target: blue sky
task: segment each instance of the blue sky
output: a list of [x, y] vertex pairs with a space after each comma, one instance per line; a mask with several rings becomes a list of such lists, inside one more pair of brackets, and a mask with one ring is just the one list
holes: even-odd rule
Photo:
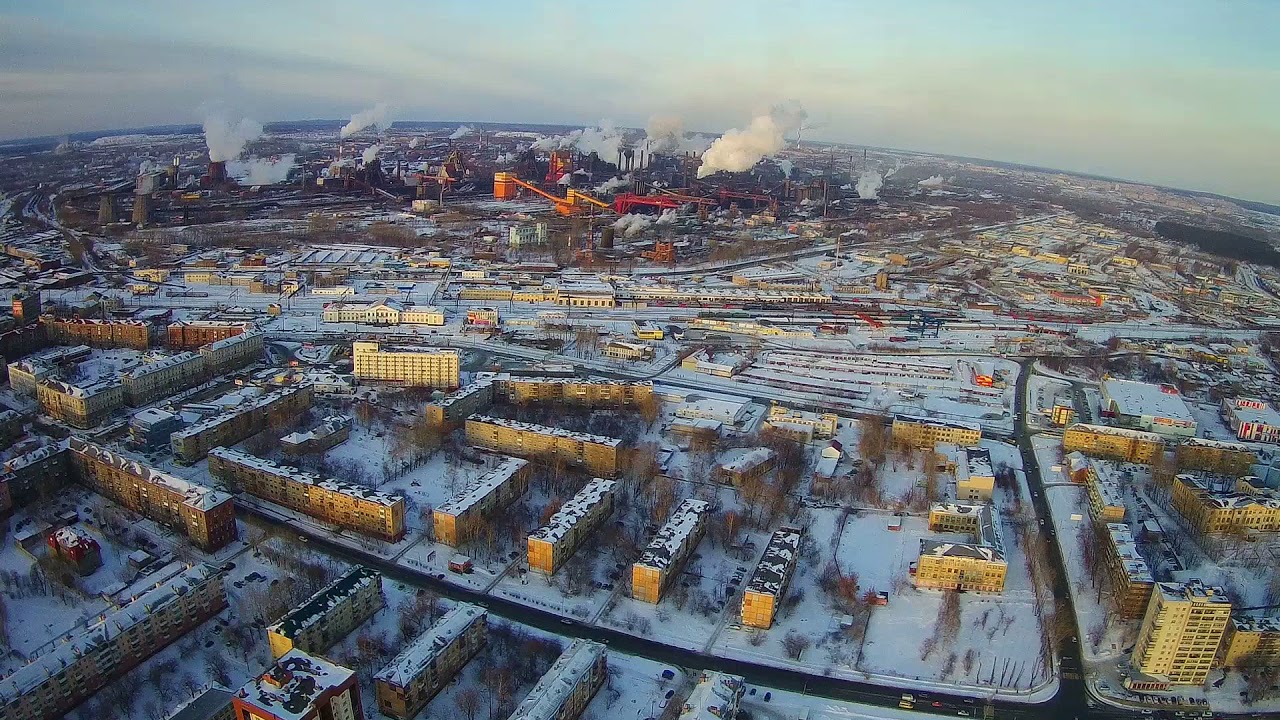
[[1022, 162], [1213, 191], [1280, 204], [1280, 1], [1073, 1], [753, 1], [518, 2], [505, 0], [359, 3], [221, 0], [206, 4], [117, 0], [0, 2], [0, 138], [201, 120], [201, 106], [216, 100], [258, 120], [343, 117], [381, 100], [389, 103], [398, 119], [594, 124], [605, 118], [639, 127], [652, 115], [679, 115], [689, 128], [720, 133], [779, 101], [798, 100], [818, 125], [807, 137]]

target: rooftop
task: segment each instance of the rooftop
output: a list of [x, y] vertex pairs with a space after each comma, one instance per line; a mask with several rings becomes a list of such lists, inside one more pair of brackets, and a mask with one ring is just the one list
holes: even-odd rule
[[301, 720], [310, 716], [316, 702], [326, 694], [354, 680], [354, 671], [295, 649], [284, 655], [271, 667], [258, 677], [251, 680], [239, 689], [236, 694], [240, 699], [267, 712], [279, 720]]
[[123, 388], [121, 383], [114, 379], [103, 379], [84, 385], [77, 385], [54, 379], [46, 379], [39, 384], [61, 394], [77, 398], [88, 398], [114, 390]]
[[782, 528], [774, 532], [746, 587], [746, 591], [761, 594], [777, 595], [792, 571], [801, 537], [801, 531], [794, 528]]
[[233, 694], [230, 690], [220, 687], [214, 686], [206, 689], [203, 693], [180, 705], [168, 716], [167, 720], [215, 720], [221, 712], [231, 705]]
[[1166, 600], [1177, 601], [1187, 601], [1230, 606], [1230, 600], [1222, 587], [1206, 585], [1199, 579], [1192, 579], [1184, 583], [1170, 582], [1157, 583], [1156, 586], [1161, 594]]
[[605, 655], [606, 647], [600, 643], [576, 639], [559, 657], [510, 716], [507, 720], [554, 720], [572, 692], [592, 670], [597, 661]]
[[460, 516], [473, 506], [495, 491], [529, 464], [523, 459], [504, 456], [499, 465], [471, 481], [456, 494], [434, 509], [447, 515]]
[[646, 547], [637, 564], [658, 569], [666, 569], [687, 538], [697, 529], [703, 518], [711, 510], [708, 502], [690, 498], [683, 501]]
[[730, 720], [735, 717], [739, 702], [744, 689], [744, 677], [718, 672], [706, 672], [686, 700], [678, 720]]
[[374, 680], [380, 680], [398, 687], [406, 687], [426, 669], [441, 653], [476, 623], [485, 623], [488, 613], [479, 606], [460, 602], [447, 612], [427, 630], [412, 640], [403, 651], [374, 676]]
[[209, 457], [216, 457], [238, 465], [249, 467], [270, 475], [317, 487], [340, 494], [390, 507], [403, 502], [403, 498], [374, 490], [363, 486], [334, 479], [328, 479], [316, 474], [283, 466], [271, 461], [237, 450], [224, 447], [215, 447], [209, 453]]
[[337, 415], [327, 417], [317, 426], [305, 432], [292, 432], [280, 439], [281, 443], [287, 445], [299, 445], [312, 440], [327, 438], [345, 429], [349, 429], [353, 423], [352, 418]]
[[957, 479], [962, 476], [966, 478], [974, 476], [981, 477], [994, 477], [993, 466], [989, 451], [979, 447], [962, 448], [959, 454], [960, 462], [957, 467]]
[[477, 414], [467, 418], [468, 422], [475, 422], [488, 424], [520, 431], [567, 438], [583, 442], [587, 442], [617, 448], [621, 443], [620, 439], [584, 433], [580, 433], [553, 427]]
[[1145, 560], [1139, 552], [1128, 525], [1120, 523], [1109, 523], [1106, 528], [1116, 555], [1131, 583], [1152, 583], [1154, 579], [1149, 567]]
[[1068, 431], [1076, 430], [1081, 432], [1126, 437], [1143, 441], [1163, 443], [1164, 438], [1155, 433], [1103, 425], [1076, 423], [1068, 427]]
[[1239, 421], [1275, 427], [1280, 427], [1280, 414], [1264, 401], [1246, 398], [1237, 398], [1229, 403], [1230, 411]]
[[232, 501], [231, 495], [217, 489], [194, 483], [119, 454], [103, 447], [73, 436], [70, 441], [70, 449], [77, 454], [96, 460], [156, 487], [161, 487], [183, 496], [183, 504], [194, 509], [205, 511]]
[[894, 422], [902, 421], [905, 422], [968, 430], [981, 433], [981, 426], [979, 423], [949, 420], [939, 418], [903, 413], [897, 413], [894, 417]]
[[595, 478], [589, 482], [558, 510], [544, 525], [528, 535], [528, 539], [539, 539], [554, 545], [587, 514], [599, 504], [610, 499], [618, 483], [615, 479]]
[[1195, 421], [1180, 394], [1171, 386], [1116, 379], [1107, 379], [1102, 382], [1103, 396], [1116, 405], [1116, 411], [1123, 415], [1136, 416], [1149, 416], [1194, 423]]
[[964, 516], [973, 518], [975, 539], [974, 543], [964, 543], [942, 542], [924, 539], [920, 540], [920, 555], [928, 554], [947, 557], [972, 557], [994, 562], [1005, 562], [1005, 554], [998, 516], [993, 506], [988, 504], [935, 503], [931, 508], [930, 513], [944, 513], [951, 516]]
[[215, 351], [231, 347], [254, 340], [256, 338], [261, 338], [263, 334], [259, 331], [253, 330], [248, 330], [240, 334], [219, 340], [208, 344], [202, 347], [200, 351]]
[[268, 628], [269, 631], [288, 638], [292, 638], [321, 619], [338, 604], [372, 584], [381, 585], [381, 574], [370, 568], [357, 565], [341, 577], [319, 591], [301, 605], [289, 612], [277, 622]]
[[739, 455], [734, 459], [721, 465], [722, 469], [728, 472], [745, 472], [773, 460], [775, 453], [767, 447], [755, 447]]
[[121, 377], [135, 379], [179, 365], [190, 362], [202, 362], [201, 355], [188, 351], [161, 358], [151, 362], [146, 362]]
[[261, 395], [238, 407], [229, 412], [215, 415], [173, 433], [173, 437], [185, 438], [192, 437], [225, 423], [231, 422], [235, 418], [244, 413], [254, 411], [291, 396], [311, 386], [309, 383], [301, 383], [294, 386], [281, 389]]

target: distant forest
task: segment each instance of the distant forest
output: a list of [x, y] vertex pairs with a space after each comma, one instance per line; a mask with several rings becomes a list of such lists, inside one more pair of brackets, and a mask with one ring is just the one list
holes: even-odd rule
[[1155, 226], [1155, 231], [1160, 237], [1197, 246], [1200, 250], [1226, 258], [1276, 267], [1280, 267], [1280, 253], [1270, 244], [1264, 240], [1232, 232], [1168, 221], [1158, 221]]

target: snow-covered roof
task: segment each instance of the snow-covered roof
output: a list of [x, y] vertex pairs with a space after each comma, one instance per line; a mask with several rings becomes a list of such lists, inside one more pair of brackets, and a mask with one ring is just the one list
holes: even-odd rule
[[310, 383], [299, 383], [299, 384], [261, 395], [227, 413], [215, 415], [173, 433], [171, 437], [184, 438], [193, 437], [225, 423], [231, 422], [242, 414], [260, 409], [291, 396], [305, 389], [310, 387]]
[[200, 694], [174, 708], [166, 720], [217, 720], [226, 709], [231, 706], [233, 694], [230, 690], [216, 686], [211, 686]]
[[1118, 379], [1103, 380], [1102, 389], [1104, 397], [1115, 405], [1117, 412], [1123, 415], [1134, 416], [1149, 416], [1194, 423], [1194, 418], [1180, 395], [1175, 389], [1169, 386]]
[[305, 432], [293, 432], [280, 438], [280, 442], [285, 445], [300, 445], [312, 440], [324, 439], [351, 427], [353, 423], [352, 419], [346, 416], [335, 415], [327, 417], [317, 426]]
[[61, 394], [76, 398], [87, 399], [113, 390], [122, 389], [121, 383], [114, 379], [108, 379], [104, 378], [85, 385], [74, 385], [57, 379], [47, 379], [41, 382], [41, 385]]
[[67, 450], [67, 446], [63, 444], [53, 444], [43, 446], [25, 454], [13, 458], [5, 462], [2, 470], [7, 473], [16, 472], [34, 463], [42, 461]]
[[708, 502], [690, 498], [683, 501], [646, 547], [636, 564], [661, 570], [667, 568], [675, 555], [690, 535], [697, 529], [710, 508]]
[[1230, 600], [1223, 588], [1219, 586], [1205, 585], [1199, 578], [1193, 578], [1184, 583], [1172, 582], [1165, 582], [1157, 583], [1156, 587], [1165, 599], [1173, 601], [1188, 601], [1230, 605]]
[[209, 457], [215, 457], [242, 466], [249, 467], [272, 476], [314, 486], [336, 493], [350, 496], [359, 500], [377, 503], [389, 507], [403, 502], [402, 498], [358, 485], [335, 479], [322, 477], [316, 474], [283, 466], [271, 461], [237, 450], [224, 447], [215, 447], [209, 453]]
[[939, 512], [954, 516], [965, 516], [973, 519], [975, 542], [971, 543], [944, 542], [925, 539], [920, 539], [920, 554], [944, 557], [970, 557], [995, 562], [1005, 562], [1005, 552], [998, 517], [993, 506], [986, 504], [936, 503], [930, 509], [931, 514]]
[[774, 459], [775, 453], [768, 447], [755, 447], [741, 454], [732, 460], [721, 465], [722, 471], [739, 473], [749, 471]]
[[462, 515], [473, 506], [493, 493], [528, 465], [527, 461], [519, 458], [504, 456], [502, 462], [496, 467], [468, 483], [459, 492], [437, 507], [434, 511], [454, 516]]
[[423, 345], [395, 344], [371, 343], [363, 342], [355, 345], [358, 352], [372, 352], [384, 354], [425, 355], [437, 355], [458, 357], [460, 353], [456, 350]]
[[55, 644], [53, 649], [37, 657], [30, 663], [0, 681], [0, 701], [6, 704], [31, 691], [52, 677], [61, 674], [85, 656], [144, 621], [151, 614], [162, 611], [182, 596], [210, 581], [221, 582], [220, 570], [205, 564], [197, 564], [174, 578], [148, 591], [126, 605], [102, 617], [74, 637]]
[[1255, 505], [1269, 509], [1280, 508], [1280, 492], [1273, 489], [1255, 486], [1253, 493], [1236, 491], [1236, 484], [1232, 478], [1190, 474], [1179, 474], [1175, 480], [1184, 484], [1194, 491], [1200, 502], [1211, 507], [1221, 509], [1239, 509]]
[[559, 428], [483, 415], [477, 414], [469, 416], [467, 420], [509, 428], [514, 430], [572, 439], [577, 441], [597, 444], [616, 448], [621, 444], [621, 440], [609, 437], [571, 431]]
[[1145, 560], [1139, 552], [1128, 525], [1120, 523], [1109, 523], [1106, 527], [1116, 556], [1129, 579], [1130, 583], [1149, 584], [1153, 582], [1153, 576]]
[[249, 681], [237, 691], [237, 696], [250, 704], [268, 712], [278, 720], [301, 720], [311, 716], [316, 701], [352, 680], [354, 671], [293, 648], [261, 675]]
[[202, 512], [232, 501], [232, 495], [216, 489], [198, 484], [159, 470], [143, 463], [77, 437], [71, 437], [70, 448], [73, 452], [109, 465], [113, 468], [153, 486], [164, 488], [183, 496], [183, 504]]
[[247, 343], [262, 337], [262, 332], [254, 330], [248, 330], [243, 333], [219, 340], [208, 344], [200, 348], [201, 353], [216, 351], [236, 346], [243, 343]]
[[981, 433], [981, 424], [972, 422], [951, 420], [906, 413], [896, 413], [894, 417], [895, 422], [900, 420], [904, 422], [968, 430]]
[[320, 590], [305, 602], [289, 612], [277, 622], [268, 628], [268, 631], [288, 638], [293, 638], [322, 619], [336, 606], [371, 585], [381, 585], [381, 574], [372, 568], [357, 565], [344, 575]]
[[602, 503], [609, 501], [618, 483], [614, 479], [594, 478], [581, 489], [554, 514], [546, 524], [529, 534], [528, 538], [541, 540], [555, 545], [571, 529], [597, 506]]
[[471, 397], [478, 393], [488, 391], [499, 377], [491, 373], [479, 373], [473, 378], [473, 382], [429, 404], [443, 408], [447, 408], [456, 403]]
[[557, 718], [566, 701], [605, 653], [606, 649], [602, 643], [576, 639], [559, 657], [510, 716], [507, 720], [553, 720]]
[[1253, 453], [1250, 447], [1242, 443], [1215, 440], [1204, 438], [1192, 437], [1184, 439], [1181, 444], [1187, 446], [1196, 447], [1200, 447], [1240, 452]]
[[685, 701], [683, 709], [677, 720], [729, 720], [735, 717], [744, 688], [744, 678], [741, 676], [717, 672], [706, 672]]
[[986, 448], [974, 447], [961, 449], [960, 456], [960, 462], [957, 469], [957, 479], [962, 475], [966, 478], [975, 476], [980, 477], [993, 477], [993, 466], [989, 452]]
[[1280, 618], [1268, 616], [1240, 614], [1232, 612], [1231, 621], [1235, 630], [1239, 632], [1249, 632], [1275, 634], [1280, 635]]
[[746, 592], [761, 594], [778, 595], [793, 569], [801, 536], [801, 531], [793, 528], [782, 528], [774, 532], [746, 587]]
[[1236, 398], [1228, 403], [1229, 410], [1238, 421], [1274, 427], [1280, 427], [1280, 414], [1268, 404], [1260, 400], [1245, 398]]
[[414, 638], [403, 651], [375, 675], [374, 679], [399, 687], [407, 687], [447, 648], [476, 624], [486, 622], [487, 612], [479, 606], [460, 602], [447, 612], [426, 631]]
[[1165, 438], [1155, 433], [1103, 425], [1076, 423], [1068, 427], [1068, 431], [1076, 430], [1081, 432], [1126, 437], [1149, 442], [1163, 442]]
[[187, 351], [159, 359], [152, 362], [147, 362], [123, 375], [122, 378], [137, 379], [169, 368], [187, 363], [203, 362], [202, 356], [194, 352]]

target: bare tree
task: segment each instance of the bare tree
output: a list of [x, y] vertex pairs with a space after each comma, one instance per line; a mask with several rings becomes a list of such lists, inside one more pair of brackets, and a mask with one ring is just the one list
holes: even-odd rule
[[785, 651], [790, 658], [798, 660], [801, 656], [810, 646], [811, 642], [809, 638], [800, 634], [796, 631], [792, 630], [787, 633], [783, 640], [783, 646]]
[[460, 711], [465, 714], [468, 720], [474, 720], [481, 704], [481, 699], [479, 691], [474, 688], [466, 688], [455, 695], [455, 703]]

